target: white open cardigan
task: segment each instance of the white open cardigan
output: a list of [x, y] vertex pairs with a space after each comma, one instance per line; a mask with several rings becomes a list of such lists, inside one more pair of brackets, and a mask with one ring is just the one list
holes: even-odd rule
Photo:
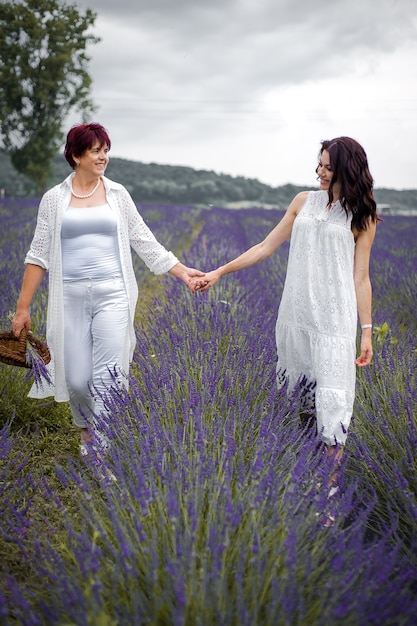
[[[53, 395], [57, 401], [68, 401], [69, 395], [65, 379], [64, 362], [64, 321], [61, 241], [61, 231], [63, 216], [69, 205], [71, 197], [70, 183], [73, 173], [63, 181], [44, 194], [40, 202], [35, 233], [25, 263], [34, 264], [48, 270], [49, 280], [46, 338], [52, 357], [48, 369], [53, 384], [44, 383], [42, 387], [33, 385], [28, 397], [43, 398]], [[117, 217], [117, 229], [122, 271], [129, 302], [130, 325], [128, 339], [123, 358], [123, 372], [128, 372], [136, 341], [133, 322], [138, 295], [138, 288], [132, 261], [131, 249], [132, 247], [154, 274], [162, 274], [169, 271], [178, 261], [172, 252], [167, 251], [157, 240], [140, 215], [128, 191], [120, 184], [102, 176], [106, 191], [107, 201]]]

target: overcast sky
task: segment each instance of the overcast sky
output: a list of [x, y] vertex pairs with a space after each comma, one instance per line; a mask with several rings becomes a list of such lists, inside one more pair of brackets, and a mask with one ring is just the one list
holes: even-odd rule
[[[94, 32], [102, 41], [87, 50], [91, 58], [88, 71], [93, 79], [92, 97], [98, 108], [94, 118], [108, 129], [112, 142], [111, 155], [148, 163], [175, 164], [257, 179], [274, 186], [285, 184], [314, 185], [317, 156], [321, 140], [343, 135], [355, 137], [366, 149], [376, 187], [417, 188], [417, 0], [329, 0], [322, 2], [311, 0], [72, 0], [83, 10], [88, 7], [97, 13]], [[68, 123], [79, 121], [75, 115]]]

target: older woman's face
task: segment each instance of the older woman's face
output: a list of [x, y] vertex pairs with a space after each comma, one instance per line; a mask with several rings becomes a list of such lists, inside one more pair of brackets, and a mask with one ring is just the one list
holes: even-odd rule
[[85, 151], [82, 156], [74, 159], [80, 164], [76, 168], [84, 171], [86, 173], [90, 173], [95, 176], [99, 176], [103, 175], [109, 161], [109, 149], [107, 145], [100, 146], [98, 140], [93, 146]]

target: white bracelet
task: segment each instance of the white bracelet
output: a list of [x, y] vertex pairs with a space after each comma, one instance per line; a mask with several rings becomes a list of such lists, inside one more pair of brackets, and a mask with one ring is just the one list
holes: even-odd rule
[[362, 324], [361, 327], [361, 329], [372, 328], [372, 324]]

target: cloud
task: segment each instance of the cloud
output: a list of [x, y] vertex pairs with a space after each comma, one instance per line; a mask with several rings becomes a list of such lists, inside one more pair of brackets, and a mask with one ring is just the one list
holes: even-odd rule
[[[95, 33], [103, 40], [89, 50], [91, 56], [90, 73], [93, 78], [93, 98], [99, 107], [98, 118], [116, 135], [117, 155], [136, 159], [184, 164], [246, 175], [252, 172], [266, 182], [282, 182], [265, 161], [265, 154], [274, 155], [273, 143], [300, 136], [299, 130], [316, 133], [314, 156], [320, 139], [338, 128], [350, 128], [358, 134], [386, 111], [392, 115], [386, 121], [394, 120], [407, 98], [407, 108], [415, 94], [417, 59], [417, 3], [413, 0], [382, 0], [367, 2], [360, 0], [334, 0], [330, 3], [316, 3], [309, 0], [177, 0], [112, 0], [77, 0], [80, 8], [90, 8], [97, 12]], [[398, 85], [395, 92], [382, 82], [392, 59], [400, 60], [405, 67], [394, 67], [388, 82]], [[408, 71], [408, 93], [402, 73]], [[412, 125], [412, 114], [404, 113], [404, 118]], [[250, 163], [256, 153], [259, 165]], [[379, 96], [389, 99], [385, 107]]]

